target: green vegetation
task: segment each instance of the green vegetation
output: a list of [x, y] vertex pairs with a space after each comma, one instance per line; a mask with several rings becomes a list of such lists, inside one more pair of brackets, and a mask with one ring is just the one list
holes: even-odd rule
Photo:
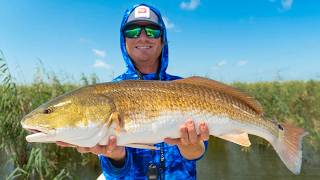
[[[3, 153], [7, 155], [9, 162], [13, 167], [11, 173], [4, 175], [6, 179], [75, 179], [84, 176], [88, 176], [87, 173], [91, 171], [93, 177], [97, 177], [100, 170], [98, 161], [96, 156], [88, 154], [82, 155], [72, 148], [61, 148], [53, 144], [28, 144], [25, 140], [26, 132], [21, 128], [20, 121], [24, 115], [50, 99], [83, 85], [93, 84], [97, 82], [97, 78], [94, 74], [88, 78], [83, 74], [81, 80], [82, 84], [62, 83], [55, 74], [45, 73], [44, 68], [37, 68], [35, 79], [32, 84], [24, 85], [17, 85], [10, 73], [3, 56], [0, 51], [0, 154]], [[318, 151], [320, 146], [320, 109], [320, 81], [308, 81], [268, 82], [262, 82], [249, 84], [245, 83], [234, 83], [232, 85], [244, 90], [255, 96], [265, 109], [266, 115], [271, 119], [275, 118], [281, 122], [287, 121], [297, 125], [306, 129], [310, 134], [306, 139], [305, 144], [311, 147], [314, 151]], [[267, 148], [268, 144], [259, 138], [254, 138], [254, 143], [258, 143]], [[79, 169], [87, 169], [82, 171], [80, 173]], [[85, 165], [87, 168], [80, 168]]]
[[[21, 128], [20, 122], [23, 116], [48, 100], [80, 86], [81, 84], [62, 84], [55, 74], [50, 74], [45, 72], [44, 68], [37, 68], [34, 82], [29, 85], [17, 85], [10, 73], [3, 56], [0, 50], [0, 138], [0, 156], [6, 155], [8, 161], [7, 165], [10, 164], [14, 167], [11, 173], [6, 175], [6, 179], [75, 179], [75, 174], [80, 177], [86, 173], [92, 171], [97, 175], [99, 170], [98, 160], [96, 156], [88, 154], [82, 155], [75, 150], [70, 148], [66, 148], [62, 149], [54, 144], [28, 144], [25, 139], [27, 132]], [[98, 80], [94, 74], [89, 77], [82, 75], [81, 79], [82, 85], [95, 84]], [[77, 172], [84, 164], [88, 170]], [[5, 164], [0, 165], [5, 167]], [[1, 180], [3, 175], [0, 175]]]
[[[249, 84], [245, 83], [234, 83], [233, 86], [237, 87], [246, 91], [257, 99], [261, 103], [264, 108], [266, 117], [277, 120], [279, 122], [288, 122], [296, 125], [305, 129], [309, 134], [306, 138], [306, 144], [310, 145], [314, 150], [320, 150], [320, 81], [308, 80], [310, 81], [298, 81], [276, 82], [261, 82]], [[261, 138], [258, 139], [262, 142]]]

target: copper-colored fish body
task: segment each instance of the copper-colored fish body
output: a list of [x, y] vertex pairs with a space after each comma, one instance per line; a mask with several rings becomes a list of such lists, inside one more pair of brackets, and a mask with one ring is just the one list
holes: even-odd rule
[[297, 175], [301, 168], [301, 144], [302, 138], [305, 134], [302, 129], [264, 119], [262, 106], [253, 98], [247, 94], [229, 86], [213, 80], [199, 77], [191, 77], [186, 79], [171, 81], [140, 81], [132, 80], [99, 84], [81, 88], [53, 100], [41, 106], [33, 112], [26, 116], [22, 122], [23, 128], [36, 130], [42, 132], [28, 136], [27, 140], [34, 142], [41, 142], [62, 141], [80, 146], [91, 147], [97, 144], [106, 144], [109, 135], [117, 136], [118, 145], [136, 147], [152, 148], [149, 144], [161, 143], [165, 137], [179, 138], [179, 128], [188, 118], [192, 118], [197, 127], [201, 120], [207, 123], [211, 135], [245, 146], [251, 145], [247, 134], [252, 134], [263, 138], [270, 142], [288, 168]]

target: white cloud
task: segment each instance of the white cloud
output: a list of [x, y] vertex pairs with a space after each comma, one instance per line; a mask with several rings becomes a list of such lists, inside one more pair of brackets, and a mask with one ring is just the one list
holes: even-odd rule
[[92, 49], [93, 53], [98, 57], [104, 58], [106, 56], [106, 52], [104, 50]]
[[216, 65], [216, 66], [221, 67], [227, 64], [227, 61], [225, 60], [221, 60], [223, 61], [219, 61]]
[[247, 60], [241, 60], [237, 62], [238, 67], [239, 66], [243, 66], [249, 63], [248, 62]]
[[107, 65], [104, 61], [97, 59], [99, 60], [96, 60], [94, 65], [93, 66], [93, 67], [98, 68], [110, 69], [111, 67], [108, 63]]
[[293, 2], [293, 0], [281, 0], [281, 3], [284, 10], [288, 10], [291, 9]]
[[163, 20], [165, 25], [167, 29], [171, 29], [175, 27], [175, 24], [170, 21], [168, 17], [164, 16], [163, 15]]
[[273, 3], [277, 2], [281, 2], [281, 9], [279, 9], [279, 12], [284, 12], [282, 11], [290, 10], [292, 6], [293, 2], [293, 0], [278, 0], [280, 1], [276, 0], [269, 0], [269, 2]]
[[226, 65], [227, 63], [227, 61], [226, 60], [222, 60], [220, 61], [213, 66], [213, 69], [217, 69], [221, 68], [221, 67]]
[[184, 1], [180, 3], [180, 8], [184, 10], [194, 10], [199, 6], [200, 2], [200, 0], [190, 0], [190, 2], [186, 2]]

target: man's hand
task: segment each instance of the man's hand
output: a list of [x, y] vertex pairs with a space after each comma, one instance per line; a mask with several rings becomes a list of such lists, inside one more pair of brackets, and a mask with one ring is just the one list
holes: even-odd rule
[[172, 145], [177, 145], [183, 157], [190, 160], [196, 159], [200, 157], [205, 151], [205, 147], [203, 141], [208, 140], [209, 138], [209, 133], [208, 126], [203, 122], [200, 123], [199, 128], [199, 135], [197, 135], [197, 134], [194, 122], [190, 119], [188, 120], [187, 120], [185, 124], [180, 127], [180, 138], [175, 139], [169, 138], [165, 138], [165, 142]]
[[101, 154], [113, 160], [113, 164], [119, 167], [124, 163], [126, 153], [125, 148], [126, 147], [118, 146], [116, 144], [116, 137], [112, 136], [110, 136], [108, 145], [97, 145], [93, 147], [89, 148], [90, 147], [80, 147], [70, 144], [62, 142], [56, 142], [57, 145], [63, 147], [75, 147], [79, 153], [90, 153], [97, 154], [95, 155]]

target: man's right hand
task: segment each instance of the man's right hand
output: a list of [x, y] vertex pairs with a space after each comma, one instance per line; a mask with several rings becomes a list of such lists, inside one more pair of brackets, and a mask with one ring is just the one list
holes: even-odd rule
[[118, 167], [122, 167], [123, 164], [125, 159], [126, 154], [125, 147], [121, 146], [117, 146], [116, 141], [116, 137], [114, 136], [110, 136], [108, 145], [97, 145], [93, 147], [89, 148], [90, 147], [81, 147], [67, 143], [58, 141], [55, 143], [59, 146], [64, 147], [75, 147], [79, 153], [92, 153], [98, 155], [103, 155], [113, 160], [112, 163], [114, 165]]

